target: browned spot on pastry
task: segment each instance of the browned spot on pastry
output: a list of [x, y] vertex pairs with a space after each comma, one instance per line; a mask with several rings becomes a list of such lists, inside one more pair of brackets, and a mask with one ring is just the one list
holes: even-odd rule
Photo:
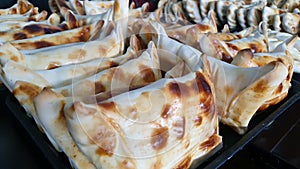
[[197, 24], [197, 28], [201, 30], [202, 32], [206, 32], [206, 31], [210, 30], [210, 26], [203, 24]]
[[227, 85], [225, 87], [225, 91], [227, 95], [231, 95], [233, 93], [234, 89], [231, 87]]
[[84, 29], [80, 32], [79, 31], [80, 38], [79, 36], [80, 41], [84, 42], [88, 40], [90, 37], [90, 33], [91, 29], [92, 28], [88, 27]]
[[99, 55], [105, 55], [107, 53], [107, 49], [106, 49], [102, 46], [101, 45], [98, 49]]
[[75, 1], [76, 6], [80, 7], [81, 9], [83, 7], [82, 3], [79, 2], [81, 1]]
[[218, 140], [219, 139], [217, 135], [213, 134], [215, 135], [210, 136], [208, 140], [204, 142], [200, 145], [200, 149], [208, 149], [215, 146], [217, 144]]
[[95, 83], [95, 94], [97, 94], [105, 91], [106, 89], [104, 85], [102, 85], [102, 83], [98, 81]]
[[288, 74], [286, 78], [286, 81], [290, 82], [292, 78], [293, 72], [293, 65], [291, 64], [289, 65], [288, 66]]
[[17, 33], [13, 35], [13, 39], [16, 40], [26, 39], [27, 37], [27, 35], [21, 32], [20, 32], [18, 33]]
[[33, 24], [31, 25], [26, 26], [22, 29], [26, 32], [30, 34], [37, 35], [45, 34], [49, 34], [58, 32], [62, 31], [62, 29], [58, 27], [55, 27], [50, 25], [34, 24]]
[[128, 163], [128, 161], [127, 160], [123, 160], [122, 163], [122, 165], [126, 166]]
[[265, 86], [265, 82], [262, 80], [258, 82], [253, 88], [254, 91], [258, 93], [263, 93], [263, 90], [264, 92], [267, 87]]
[[78, 27], [78, 23], [76, 17], [70, 12], [67, 13], [67, 18], [66, 19], [69, 26], [69, 29], [77, 28]]
[[28, 11], [28, 8], [26, 3], [22, 1], [19, 1], [18, 4], [18, 9], [20, 14], [23, 14]]
[[231, 43], [226, 43], [229, 48], [230, 48], [235, 52], [237, 52], [241, 50], [236, 46]]
[[169, 37], [179, 42], [183, 42], [182, 41], [180, 41], [184, 39], [186, 34], [185, 33], [185, 32], [173, 30], [168, 30], [167, 33]]
[[168, 116], [172, 113], [171, 110], [171, 106], [168, 104], [164, 106], [164, 109], [161, 115], [162, 118], [168, 118]]
[[260, 48], [258, 45], [259, 44], [249, 44], [250, 47], [254, 53], [258, 53], [262, 52], [261, 46]]
[[43, 32], [43, 29], [41, 25], [37, 24], [31, 24], [33, 25], [28, 25], [23, 28], [24, 31], [30, 33], [30, 34], [34, 34]]
[[151, 137], [152, 135], [151, 140], [151, 144], [153, 149], [158, 150], [162, 149], [163, 148], [167, 145], [167, 141], [169, 136], [169, 132], [167, 127], [158, 127], [160, 128], [155, 128], [152, 132]]
[[17, 56], [13, 55], [13, 57], [12, 55], [10, 59], [16, 62], [20, 61], [19, 60], [19, 58]]
[[58, 117], [59, 122], [60, 121], [65, 121], [65, 117], [64, 112], [65, 102], [63, 101], [61, 101], [61, 105]]
[[120, 66], [119, 65], [119, 63], [112, 61], [110, 61], [109, 64], [109, 68], [114, 67]]
[[88, 131], [91, 137], [89, 137], [89, 140], [90, 144], [96, 144], [94, 145], [99, 147], [98, 148], [96, 151], [96, 153], [100, 156], [112, 156], [116, 147], [116, 134], [114, 130], [113, 130], [111, 126], [106, 125], [102, 118], [98, 120], [103, 121], [97, 124], [99, 125], [94, 126], [94, 128]]
[[280, 94], [283, 90], [283, 84], [281, 82], [280, 84], [275, 91], [274, 94]]
[[202, 116], [199, 115], [195, 118], [194, 123], [195, 121], [195, 126], [200, 126], [201, 125], [203, 120]]
[[10, 10], [9, 8], [8, 14], [16, 14], [17, 13], [17, 9], [15, 8], [11, 8]]
[[116, 106], [114, 102], [111, 101], [111, 102], [100, 103], [99, 106], [104, 108], [105, 109], [112, 111], [115, 111], [116, 110]]
[[151, 168], [154, 169], [159, 169], [163, 168], [162, 161], [161, 163], [161, 158], [157, 157], [159, 158], [156, 158], [156, 160], [154, 164]]
[[50, 63], [49, 64], [47, 68], [46, 67], [47, 70], [54, 69], [61, 66], [61, 64], [57, 62], [52, 62]]
[[68, 59], [73, 60], [77, 60], [78, 58], [78, 60], [82, 58], [86, 55], [87, 52], [83, 49], [77, 49], [77, 50], [72, 53], [72, 54], [68, 56]]
[[224, 53], [222, 53], [222, 57], [221, 60], [228, 63], [231, 63], [233, 59], [231, 56]]
[[120, 2], [116, 3], [114, 3], [114, 11], [120, 11], [121, 6], [120, 8]]
[[189, 168], [189, 167], [191, 164], [191, 156], [188, 156], [180, 162], [176, 168], [177, 169], [185, 169]]
[[[190, 96], [191, 91], [191, 87], [190, 87], [183, 83], [171, 82], [173, 83], [169, 83], [168, 85], [168, 89], [172, 95], [175, 95], [176, 97], [189, 96]], [[198, 90], [197, 86], [193, 86], [194, 89], [198, 92], [197, 88]]]
[[146, 82], [154, 82], [155, 80], [155, 75], [152, 69], [143, 65], [141, 65], [140, 67], [139, 65], [140, 74], [141, 78]]
[[23, 1], [18, 1], [18, 9], [20, 14], [23, 14], [33, 7], [31, 4], [26, 3]]
[[211, 113], [215, 111], [215, 108], [213, 100], [211, 96], [203, 96], [205, 97], [201, 97], [200, 100], [200, 108], [201, 108], [203, 112], [201, 113], [205, 113], [207, 114]]
[[35, 41], [33, 45], [36, 47], [34, 48], [40, 48], [52, 46], [55, 46], [55, 44], [51, 42], [43, 41], [37, 41], [36, 43]]
[[28, 83], [24, 82], [22, 82], [22, 84], [17, 87], [19, 88], [17, 88], [13, 91], [14, 95], [18, 94], [23, 93], [30, 97], [31, 98], [35, 97], [36, 96], [40, 93], [42, 89], [38, 86]]
[[284, 60], [283, 59], [279, 57], [278, 59], [277, 57], [277, 61], [278, 61], [284, 64]]
[[190, 146], [190, 142], [187, 138], [185, 141], [184, 148], [186, 149]]
[[68, 30], [69, 28], [69, 26], [65, 23], [61, 23], [63, 24], [59, 24], [58, 27], [63, 30]]
[[177, 96], [178, 97], [182, 96], [181, 95], [180, 87], [179, 87], [178, 83], [174, 82], [168, 84], [168, 88], [171, 93], [172, 94]]
[[132, 162], [127, 160], [124, 160], [119, 164], [118, 169], [131, 169], [136, 168]]
[[113, 152], [112, 152], [104, 149], [100, 147], [96, 150], [96, 154], [98, 154], [100, 156], [112, 156], [113, 154]]
[[198, 92], [204, 92], [207, 96], [208, 94], [208, 96], [212, 94], [212, 92], [210, 86], [207, 82], [205, 77], [204, 77], [202, 73], [198, 72], [196, 74], [196, 80], [197, 84]]

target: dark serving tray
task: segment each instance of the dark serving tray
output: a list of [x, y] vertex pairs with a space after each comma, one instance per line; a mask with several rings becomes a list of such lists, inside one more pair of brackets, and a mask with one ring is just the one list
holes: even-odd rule
[[[231, 158], [238, 152], [242, 149], [259, 134], [265, 129], [269, 127], [273, 122], [276, 119], [280, 116], [289, 108], [296, 102], [300, 99], [300, 83], [298, 80], [300, 76], [299, 74], [295, 74], [292, 81], [292, 86], [287, 97], [280, 103], [267, 109], [266, 111], [260, 113], [253, 118], [250, 122], [248, 131], [243, 135], [239, 135], [229, 127], [220, 124], [220, 134], [223, 138], [223, 147], [210, 157], [200, 164], [198, 168], [219, 168]], [[56, 151], [47, 138], [37, 127], [35, 123], [31, 118], [27, 116], [25, 111], [18, 102], [12, 94], [8, 94], [6, 100], [6, 104], [9, 109], [20, 123], [25, 129], [30, 137], [45, 156], [48, 160], [54, 169], [70, 169], [72, 168], [66, 156], [62, 153]]]
[[[197, 168], [219, 168], [226, 162], [233, 157], [236, 153], [242, 149], [251, 141], [258, 135], [267, 128], [269, 128], [277, 118], [281, 116], [295, 103], [300, 100], [300, 82], [294, 79], [292, 81], [292, 87], [289, 92], [288, 96], [280, 103], [275, 106], [270, 107], [266, 110], [260, 113], [251, 119], [247, 132], [243, 135], [239, 135], [227, 126], [220, 124], [220, 134], [223, 138], [223, 148], [214, 155], [209, 159]], [[271, 139], [273, 138], [268, 138]], [[259, 155], [261, 154], [256, 154]]]
[[37, 148], [41, 150], [41, 151], [52, 166], [55, 169], [70, 169], [72, 168], [65, 154], [62, 153], [57, 151], [56, 150], [52, 145], [44, 133], [41, 132], [34, 121], [31, 117], [27, 116], [27, 114], [23, 108], [19, 103], [15, 97], [14, 98], [13, 94], [9, 93], [6, 98], [6, 104], [8, 108], [14, 116], [20, 123], [24, 128], [29, 136], [37, 147]]

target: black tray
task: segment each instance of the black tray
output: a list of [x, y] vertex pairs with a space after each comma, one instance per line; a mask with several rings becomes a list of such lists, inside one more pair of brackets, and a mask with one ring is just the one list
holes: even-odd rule
[[292, 87], [289, 92], [288, 96], [280, 103], [275, 106], [270, 107], [266, 110], [257, 115], [251, 119], [247, 132], [243, 135], [239, 135], [227, 126], [220, 124], [220, 134], [223, 138], [223, 148], [205, 162], [201, 164], [198, 168], [219, 168], [239, 151], [242, 149], [259, 134], [264, 130], [270, 126], [271, 126], [274, 121], [280, 116], [289, 108], [300, 99], [300, 83], [294, 78], [292, 81]]
[[13, 94], [9, 93], [6, 98], [6, 104], [8, 108], [24, 128], [29, 136], [37, 147], [38, 147], [52, 166], [53, 168], [54, 169], [70, 169], [72, 168], [67, 158], [63, 153], [56, 151], [56, 150], [52, 145], [48, 139], [45, 134], [40, 131], [32, 118], [29, 117], [25, 111], [21, 106], [17, 100], [13, 95]]
[[[219, 150], [213, 155], [203, 162], [198, 168], [219, 168], [227, 161], [252, 140], [275, 120], [300, 98], [300, 83], [297, 81], [299, 74], [295, 74], [295, 75], [292, 81], [292, 86], [287, 97], [280, 103], [267, 109], [266, 111], [262, 112], [253, 118], [250, 122], [248, 131], [243, 135], [239, 135], [234, 131], [230, 128], [221, 124], [220, 127], [220, 134], [223, 138], [223, 147]], [[27, 116], [25, 111], [20, 105], [13, 95], [9, 94], [6, 99], [6, 103], [8, 107], [13, 114], [25, 129], [28, 133], [31, 138], [37, 146], [49, 161], [52, 165], [54, 169], [72, 169], [67, 158], [64, 154], [56, 151], [47, 138], [37, 127], [35, 123], [31, 118]]]

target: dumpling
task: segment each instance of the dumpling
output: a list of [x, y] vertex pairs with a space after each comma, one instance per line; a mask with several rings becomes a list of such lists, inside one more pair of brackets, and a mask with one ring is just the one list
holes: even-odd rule
[[83, 102], [70, 103], [65, 105], [65, 116], [67, 120], [69, 130], [77, 145], [88, 158], [99, 168], [153, 168], [157, 167], [162, 168], [188, 168], [195, 162], [206, 155], [218, 146], [221, 142], [221, 138], [218, 134], [218, 119], [215, 107], [213, 86], [205, 73], [199, 72], [193, 72], [182, 77], [173, 79], [162, 79], [145, 87], [125, 93], [119, 95], [105, 101], [94, 104], [87, 104]]

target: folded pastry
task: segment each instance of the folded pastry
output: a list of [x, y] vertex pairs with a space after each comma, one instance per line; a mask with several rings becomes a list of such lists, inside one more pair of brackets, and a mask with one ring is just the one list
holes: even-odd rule
[[[37, 112], [37, 117], [40, 121], [41, 127], [42, 125], [49, 139], [52, 143], [59, 151], [63, 151], [66, 155], [70, 161], [71, 165], [76, 169], [94, 169], [96, 168], [88, 159], [85, 155], [83, 155], [73, 140], [68, 131], [66, 120], [63, 112], [64, 106], [67, 102], [67, 101], [64, 97], [60, 95], [55, 93], [49, 89], [45, 88], [34, 100], [34, 104]], [[69, 100], [73, 101], [70, 97]]]
[[49, 3], [50, 8], [52, 11], [53, 12], [61, 12], [59, 13], [63, 16], [65, 16], [65, 15], [68, 10], [72, 10], [72, 7], [71, 9], [70, 5], [67, 1], [63, 0], [50, 0]]
[[300, 27], [299, 22], [300, 22], [300, 18], [299, 14], [290, 13], [286, 13], [279, 17], [283, 19], [281, 19], [281, 24], [284, 30], [289, 33], [294, 34], [298, 33], [300, 31]]
[[[121, 33], [120, 27], [117, 23], [116, 29], [111, 29], [112, 23], [111, 23], [101, 32], [107, 36], [103, 39], [93, 40], [85, 43], [81, 42], [56, 46], [41, 48], [42, 49], [27, 50], [17, 51], [11, 44], [7, 43], [1, 46], [0, 47], [0, 51], [2, 54], [0, 58], [1, 64], [5, 64], [6, 60], [13, 60], [22, 64], [34, 70], [41, 69], [49, 69], [69, 64], [82, 62], [90, 60], [97, 58], [106, 57], [113, 57], [122, 53], [124, 49], [124, 44]], [[12, 53], [16, 53], [13, 56]]]
[[[291, 77], [293, 73], [293, 69], [292, 60], [288, 53], [286, 53], [287, 49], [284, 42], [278, 46], [270, 53], [255, 53], [250, 49], [241, 50], [234, 58], [233, 62], [230, 64], [209, 57], [209, 66], [206, 66], [205, 59], [203, 60], [204, 55], [199, 51], [175, 41], [167, 37], [161, 35], [158, 39], [158, 43], [162, 65], [167, 68], [168, 71], [165, 76], [168, 77], [179, 77], [189, 72], [201, 69], [207, 70], [214, 84], [216, 92], [216, 102], [220, 116], [222, 122], [233, 127], [241, 134], [245, 132], [250, 120], [257, 111], [262, 110], [283, 100], [286, 96], [290, 87]], [[261, 90], [256, 90], [257, 86], [262, 86]], [[247, 104], [250, 99], [252, 104]]]
[[224, 41], [216, 39], [217, 37], [211, 34], [209, 34], [206, 36], [202, 36], [202, 37], [199, 44], [199, 48], [202, 52], [206, 54], [230, 63], [238, 51], [245, 49], [250, 49], [255, 53], [267, 52], [268, 50], [267, 42], [265, 36], [261, 34], [257, 33], [253, 36], [250, 36], [232, 40], [228, 41]]
[[279, 61], [274, 61], [261, 67], [244, 68], [229, 64], [211, 57], [209, 57], [210, 66], [214, 85], [216, 91], [217, 109], [221, 117], [221, 122], [233, 127], [238, 133], [243, 134], [247, 129], [247, 127], [251, 119], [260, 108], [264, 108], [265, 104], [268, 104], [268, 101], [272, 100], [277, 93], [286, 92], [281, 90], [283, 81], [285, 83], [289, 73], [288, 67], [283, 63]]
[[207, 33], [216, 33], [217, 31], [217, 27], [214, 19], [213, 18], [214, 13], [210, 13], [209, 15], [200, 22], [196, 24], [188, 25], [181, 25], [176, 28], [173, 28], [172, 26], [165, 28], [168, 35], [168, 36], [181, 42], [185, 44], [193, 45], [197, 43], [198, 46], [199, 42], [199, 41], [204, 34]]
[[[3, 70], [2, 79], [9, 88], [13, 93], [20, 103], [25, 109], [27, 111], [28, 115], [33, 117], [38, 125], [40, 126], [39, 118], [38, 120], [35, 109], [33, 103], [33, 98], [41, 92], [43, 88], [48, 87], [54, 87], [53, 84], [59, 85], [58, 84], [62, 85], [67, 82], [67, 84], [85, 77], [87, 77], [94, 73], [98, 72], [112, 66], [116, 66], [116, 64], [122, 64], [127, 61], [135, 57], [136, 53], [139, 48], [137, 48], [137, 42], [133, 42], [137, 39], [132, 38], [132, 46], [133, 49], [129, 48], [127, 54], [115, 58], [94, 60], [88, 63], [84, 63], [77, 65], [70, 65], [66, 67], [65, 66], [55, 69], [50, 70], [36, 71], [17, 64], [13, 62], [8, 62], [5, 66]], [[137, 81], [137, 85], [141, 85], [145, 83], [144, 81]], [[62, 77], [57, 78], [57, 72], [61, 73]], [[143, 74], [151, 73], [150, 71], [146, 72]], [[159, 75], [155, 74], [155, 78]], [[155, 69], [156, 73], [158, 69]], [[136, 79], [141, 79], [137, 77]], [[43, 130], [41, 126], [41, 130]], [[72, 85], [69, 86], [72, 87]]]
[[[45, 89], [35, 97], [34, 102], [36, 112], [35, 116], [39, 123], [46, 132], [47, 136], [54, 146], [66, 153], [74, 167], [77, 168], [87, 168], [85, 167], [93, 168], [93, 167], [82, 154], [75, 144], [68, 131], [64, 117], [61, 113], [65, 104], [73, 101], [74, 97], [67, 98], [67, 101], [62, 95], [55, 93], [49, 89]], [[127, 61], [123, 67], [121, 66], [114, 70], [116, 71], [123, 71], [122, 77], [121, 81], [117, 81], [118, 88], [116, 87], [114, 88], [112, 79], [102, 78], [101, 83], [105, 84], [112, 84], [112, 89], [116, 90], [122, 87], [122, 84], [118, 83], [122, 81], [124, 83], [123, 87], [132, 87], [129, 85], [144, 85], [148, 84], [151, 77], [151, 72], [150, 75], [147, 66], [153, 66], [154, 79], [152, 80], [157, 80], [160, 76], [157, 54], [154, 55], [155, 49], [151, 42], [148, 53], [141, 56], [135, 62]], [[130, 73], [135, 76], [137, 73], [141, 73], [145, 76], [140, 76], [132, 77], [133, 84], [128, 84], [123, 80], [127, 78], [130, 79]], [[148, 63], [146, 58], [151, 54], [152, 61], [148, 61]], [[17, 98], [21, 98], [23, 96], [15, 92]], [[145, 82], [137, 79], [143, 78], [147, 78]], [[135, 67], [140, 69], [142, 68], [141, 72], [135, 69]], [[84, 93], [83, 92], [84, 96], [88, 96], [88, 93]], [[88, 86], [82, 86], [86, 89], [88, 89]], [[108, 73], [113, 71], [106, 71], [108, 77]], [[133, 69], [130, 71], [126, 71], [130, 68]], [[112, 74], [112, 78], [117, 76]], [[17, 85], [21, 83], [18, 81]], [[76, 88], [76, 81], [74, 84]], [[109, 85], [104, 87], [111, 87]], [[112, 90], [109, 88], [107, 88], [107, 90]], [[136, 65], [132, 64], [136, 63]], [[82, 81], [78, 81], [79, 83]]]
[[84, 8], [84, 3], [83, 5], [82, 1], [78, 0], [70, 0], [69, 3], [69, 5], [72, 9], [74, 11], [78, 14], [83, 15], [87, 14], [86, 13], [86, 12]]
[[0, 31], [3, 32], [7, 31], [24, 27], [28, 25], [35, 24], [46, 24], [55, 26], [59, 26], [58, 25], [60, 22], [61, 21], [59, 15], [58, 15], [55, 13], [54, 13], [50, 15], [47, 20], [39, 21], [41, 22], [31, 21], [20, 21], [18, 22], [9, 20], [1, 22], [0, 25]]
[[28, 0], [18, 0], [18, 2], [14, 5], [9, 8], [5, 9], [0, 9], [0, 23], [2, 22], [9, 21], [9, 20], [17, 22], [20, 21], [41, 21], [46, 19], [47, 17], [47, 12], [45, 11], [41, 11], [40, 13], [38, 8], [33, 6]]
[[114, 1], [92, 1], [84, 0], [84, 3], [83, 4], [86, 15], [93, 15], [100, 14], [105, 12], [114, 5]]
[[100, 103], [94, 104], [88, 104], [81, 102], [69, 103], [65, 105], [65, 115], [69, 130], [77, 145], [84, 154], [99, 168], [188, 168], [193, 163], [205, 156], [221, 143], [221, 138], [218, 134], [218, 119], [215, 107], [214, 98], [214, 89], [208, 77], [203, 72], [194, 72], [180, 78], [170, 79], [162, 79], [145, 87], [122, 94]]
[[102, 58], [94, 59], [89, 61], [76, 64], [71, 64], [48, 70], [33, 70], [13, 61], [8, 61], [2, 68], [1, 80], [5, 83], [9, 90], [13, 90], [14, 84], [15, 86], [16, 81], [22, 81], [31, 83], [41, 87], [41, 88], [46, 87], [58, 87], [68, 85], [75, 81], [79, 80], [106, 69], [120, 65], [126, 62], [131, 59], [136, 57], [140, 49], [139, 46], [138, 41], [135, 36], [132, 36], [130, 45], [127, 50], [127, 52], [123, 55], [112, 58]]
[[280, 62], [284, 64], [286, 67], [288, 71], [288, 73], [286, 77], [278, 87], [276, 91], [269, 98], [259, 109], [259, 110], [263, 110], [267, 108], [272, 105], [274, 105], [278, 103], [284, 99], [286, 97], [291, 86], [291, 78], [295, 69], [292, 68], [296, 66], [294, 66], [293, 61], [288, 51], [284, 50], [284, 52], [276, 51], [278, 52], [268, 53], [260, 53], [252, 54], [250, 50], [245, 50], [238, 53], [238, 54], [233, 60], [231, 64], [238, 65], [236, 66], [248, 68], [251, 67], [263, 66], [274, 61]]
[[20, 14], [22, 15], [28, 13], [28, 11], [33, 10], [31, 9], [35, 7], [32, 4], [26, 0], [18, 0], [18, 2], [12, 6], [8, 8], [4, 9], [0, 9], [0, 16], [5, 15]]
[[90, 37], [92, 37], [94, 33], [100, 31], [105, 21], [101, 20], [93, 24], [89, 25], [88, 25], [73, 29], [55, 33], [44, 35], [39, 36], [26, 39], [11, 41], [10, 43], [19, 50], [24, 50], [37, 49], [51, 46], [55, 46], [69, 43], [84, 42], [88, 41]]
[[202, 21], [202, 17], [200, 13], [199, 4], [200, 6], [199, 1], [183, 1], [183, 4], [187, 12], [189, 17], [195, 22], [198, 23]]
[[296, 35], [292, 35], [288, 33], [271, 31], [270, 32], [268, 36], [269, 38], [269, 43], [274, 43], [274, 48], [275, 48], [279, 45], [285, 42], [286, 44], [286, 51], [283, 52], [288, 52], [293, 59], [294, 72], [300, 73], [300, 40], [298, 36]]
[[1, 80], [6, 86], [10, 91], [13, 91], [15, 84], [18, 81], [30, 82], [31, 83], [41, 87], [51, 86], [49, 82], [42, 76], [37, 73], [31, 69], [24, 66], [20, 64], [13, 61], [9, 61], [5, 63], [5, 64], [2, 68]]
[[268, 4], [271, 6], [277, 7], [287, 11], [291, 12], [300, 5], [300, 2], [298, 1], [290, 0], [282, 1], [278, 0], [272, 1], [268, 0]]
[[[123, 64], [129, 60], [136, 57], [140, 48], [137, 40], [135, 36], [132, 36], [131, 41], [131, 46], [127, 49], [127, 53], [121, 56], [113, 58], [107, 58], [92, 60], [86, 63], [74, 64], [60, 67], [55, 69], [47, 70], [33, 70], [29, 68], [23, 66], [17, 63], [10, 61], [5, 64], [2, 70], [1, 79], [5, 84], [14, 94], [20, 103], [25, 109], [27, 111], [28, 115], [32, 116], [36, 119], [35, 109], [32, 102], [34, 97], [38, 95], [44, 87], [58, 87], [64, 85], [68, 85], [72, 82], [74, 82], [106, 69], [112, 67]], [[57, 77], [57, 74], [62, 75]]]
[[5, 42], [11, 40], [17, 40], [29, 38], [36, 36], [39, 36], [45, 34], [49, 34], [57, 32], [63, 31], [63, 29], [59, 27], [54, 26], [45, 24], [31, 24], [19, 29], [10, 30], [3, 32], [0, 33], [0, 40], [1, 42]]
[[[161, 74], [160, 70], [159, 59], [157, 55], [156, 47], [154, 45], [151, 41], [147, 50], [143, 52], [140, 56], [134, 59], [130, 60], [123, 64], [119, 66], [104, 70], [89, 77], [78, 81], [73, 81], [73, 83], [69, 85], [58, 88], [53, 89], [56, 93], [60, 93], [66, 97], [71, 97], [72, 95], [75, 101], [77, 97], [92, 96], [98, 94], [103, 94], [103, 97], [97, 96], [97, 100], [102, 100], [107, 98], [105, 97], [110, 97], [115, 94], [144, 86], [153, 82], [161, 78]], [[76, 68], [74, 71], [76, 72]]]

